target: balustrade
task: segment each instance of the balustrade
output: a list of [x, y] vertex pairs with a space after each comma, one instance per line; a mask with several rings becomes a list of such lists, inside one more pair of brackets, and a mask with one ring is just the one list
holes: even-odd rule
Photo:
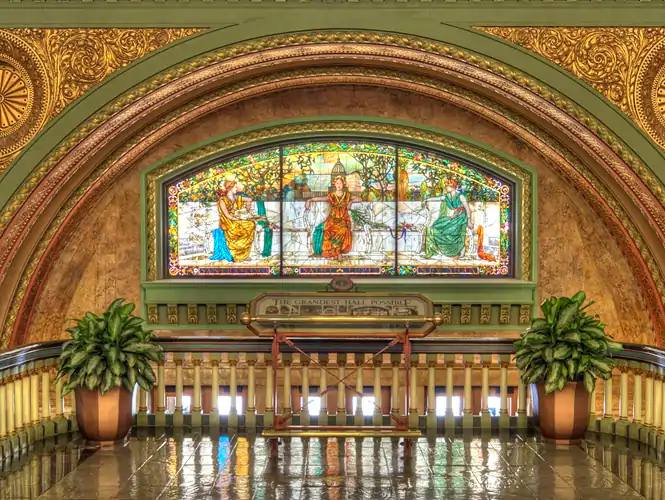
[[[297, 344], [303, 353], [287, 346], [274, 358], [269, 340], [208, 338], [199, 340], [166, 338], [161, 341], [166, 353], [165, 361], [155, 365], [157, 381], [154, 391], [136, 390], [137, 427], [205, 427], [251, 431], [275, 426], [275, 417], [296, 425], [391, 425], [400, 419], [413, 429], [450, 432], [474, 428], [521, 429], [528, 427], [529, 395], [514, 366], [511, 341], [420, 339], [414, 341], [412, 354], [406, 361], [398, 344], [376, 354], [386, 343], [351, 339], [301, 341]], [[0, 457], [18, 453], [39, 439], [74, 430], [76, 410], [73, 395], [62, 398], [62, 380], [55, 380], [55, 363], [61, 344], [52, 342], [0, 353]], [[661, 450], [665, 447], [665, 384], [662, 377], [665, 352], [630, 344], [619, 356], [612, 378], [599, 382], [591, 396], [589, 430], [632, 437]], [[357, 398], [354, 413], [352, 399]]]

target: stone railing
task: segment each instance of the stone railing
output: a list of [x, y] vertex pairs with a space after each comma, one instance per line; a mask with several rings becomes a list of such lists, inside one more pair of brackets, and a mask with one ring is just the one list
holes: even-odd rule
[[[411, 356], [405, 360], [399, 344], [388, 346], [388, 341], [348, 339], [310, 339], [297, 341], [295, 348], [283, 345], [277, 358], [273, 357], [270, 339], [195, 337], [172, 337], [159, 339], [166, 352], [166, 362], [154, 367], [159, 380], [151, 392], [136, 391], [136, 423], [138, 427], [201, 428], [227, 432], [251, 432], [285, 425], [308, 426], [395, 426], [432, 433], [477, 429], [524, 429], [530, 424], [530, 398], [514, 366], [512, 341], [505, 339], [453, 339], [429, 338], [413, 340]], [[62, 397], [62, 384], [53, 380], [61, 342], [48, 342], [0, 353], [0, 458], [19, 454], [41, 439], [76, 430], [74, 397]], [[665, 352], [639, 345], [625, 345], [612, 380], [598, 383], [590, 415], [590, 430], [630, 437], [660, 448], [665, 444]]]

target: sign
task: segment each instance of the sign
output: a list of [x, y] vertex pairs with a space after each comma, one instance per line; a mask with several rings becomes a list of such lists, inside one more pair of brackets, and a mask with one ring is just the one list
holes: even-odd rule
[[430, 300], [419, 294], [376, 294], [352, 292], [321, 292], [317, 293], [267, 293], [259, 296], [250, 303], [249, 310], [241, 320], [255, 333], [262, 336], [272, 335], [276, 332], [296, 336], [347, 336], [392, 337], [408, 330], [411, 336], [423, 336], [431, 332], [441, 321], [440, 316], [433, 313], [433, 306]]

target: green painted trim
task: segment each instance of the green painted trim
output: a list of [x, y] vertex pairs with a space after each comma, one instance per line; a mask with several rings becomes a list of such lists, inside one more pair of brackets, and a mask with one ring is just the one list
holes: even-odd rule
[[259, 17], [284, 20], [286, 13], [313, 21], [341, 13], [347, 17], [369, 22], [385, 15], [397, 15], [410, 19], [439, 19], [446, 22], [468, 25], [571, 25], [588, 26], [636, 25], [653, 26], [662, 23], [663, 1], [618, 0], [610, 2], [582, 2], [578, 0], [548, 0], [515, 1], [479, 0], [475, 1], [457, 0], [425, 2], [421, 0], [370, 0], [331, 2], [316, 0], [305, 2], [284, 1], [281, 5], [268, 0], [207, 0], [134, 1], [130, 3], [120, 3], [113, 0], [94, 2], [87, 0], [74, 0], [66, 2], [46, 0], [37, 4], [24, 0], [3, 0], [0, 4], [0, 26], [11, 27], [40, 26], [56, 27], [87, 26], [93, 27], [122, 26], [132, 27], [217, 26], [233, 21], [239, 23]]
[[[291, 16], [280, 18], [279, 31], [284, 32], [319, 29], [356, 29], [398, 32], [432, 39], [451, 44], [516, 68], [553, 88], [587, 110], [616, 134], [645, 164], [650, 166], [661, 181], [665, 182], [665, 155], [625, 115], [587, 86], [557, 66], [502, 40], [462, 27], [439, 23], [425, 13], [408, 17], [401, 12], [387, 11], [378, 16], [374, 10], [366, 15], [349, 16], [347, 11], [327, 10], [324, 19], [294, 11]], [[117, 72], [75, 102], [64, 112], [59, 115], [27, 146], [0, 180], [0, 206], [4, 206], [35, 166], [69, 134], [104, 105], [148, 79], [191, 58], [227, 45], [258, 37], [276, 34], [274, 16], [263, 18], [254, 16], [252, 20], [220, 29], [213, 30], [182, 40], [154, 53]], [[593, 7], [589, 9], [596, 16], [603, 11]], [[186, 24], [186, 20], [176, 16], [181, 25]], [[548, 22], [553, 23], [556, 19], [548, 16]], [[165, 5], [159, 13], [165, 16]]]

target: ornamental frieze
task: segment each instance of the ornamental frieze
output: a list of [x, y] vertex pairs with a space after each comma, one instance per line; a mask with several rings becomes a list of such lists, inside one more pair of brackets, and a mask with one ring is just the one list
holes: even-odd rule
[[68, 105], [80, 97], [115, 71], [154, 51], [179, 39], [197, 33], [200, 29], [20, 29], [0, 30], [0, 175], [11, 161], [44, 126], [47, 121], [57, 115]]
[[602, 27], [585, 28], [553, 27], [482, 27], [481, 30], [521, 46], [564, 68], [589, 84], [635, 121], [656, 143], [665, 149], [665, 28], [641, 28]]

